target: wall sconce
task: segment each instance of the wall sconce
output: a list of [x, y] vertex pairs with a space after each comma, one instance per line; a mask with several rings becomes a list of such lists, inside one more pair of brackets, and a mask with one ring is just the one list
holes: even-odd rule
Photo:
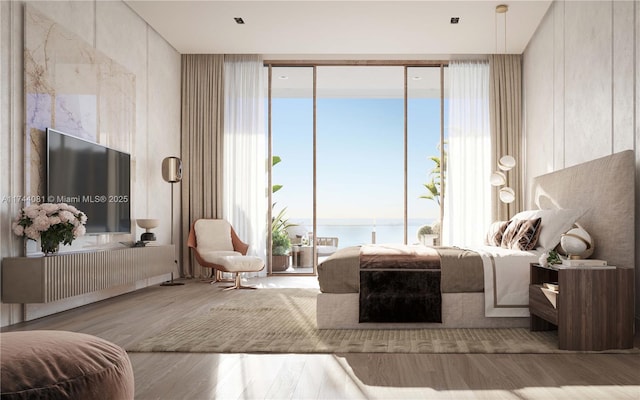
[[[506, 154], [505, 156], [501, 157], [498, 163], [498, 167], [501, 171], [496, 171], [491, 174], [490, 180], [491, 185], [496, 187], [507, 185], [507, 172], [516, 166], [516, 161], [514, 157]], [[515, 199], [515, 192], [511, 187], [506, 186], [499, 189], [499, 199], [504, 203], [512, 203]]]

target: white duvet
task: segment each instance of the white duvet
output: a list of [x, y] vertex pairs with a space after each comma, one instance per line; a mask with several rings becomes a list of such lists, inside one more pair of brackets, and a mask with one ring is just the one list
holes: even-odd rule
[[543, 252], [542, 248], [529, 251], [520, 251], [491, 246], [481, 246], [470, 249], [479, 253], [483, 260], [484, 276], [485, 310], [485, 317], [529, 317], [528, 299], [530, 275], [530, 263], [536, 263]]

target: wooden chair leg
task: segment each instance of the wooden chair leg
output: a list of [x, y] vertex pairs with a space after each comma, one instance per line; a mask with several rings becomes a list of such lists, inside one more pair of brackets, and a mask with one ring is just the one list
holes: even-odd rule
[[219, 282], [234, 282], [234, 279], [232, 278], [224, 278], [223, 276], [223, 272], [219, 270], [216, 270], [216, 281]]
[[211, 268], [211, 272], [209, 277], [201, 279], [202, 282], [207, 282], [211, 284], [215, 284], [219, 282], [226, 282], [226, 283], [230, 282], [234, 283], [235, 282], [234, 278], [224, 278], [223, 276], [223, 272], [217, 269], [213, 268]]
[[240, 272], [236, 272], [235, 275], [235, 281], [233, 286], [228, 286], [223, 288], [223, 290], [227, 290], [244, 289], [258, 289], [254, 286], [246, 286], [242, 285], [241, 280]]
[[200, 279], [200, 282], [206, 282], [212, 284], [216, 282], [216, 276], [217, 270], [214, 269], [209, 267], [210, 271], [209, 275]]

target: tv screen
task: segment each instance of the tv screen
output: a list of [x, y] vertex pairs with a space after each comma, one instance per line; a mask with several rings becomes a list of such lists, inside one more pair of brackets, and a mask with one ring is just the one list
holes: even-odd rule
[[122, 152], [47, 128], [47, 203], [66, 203], [74, 206], [87, 215], [86, 234], [116, 233], [131, 233], [130, 204], [130, 155]]

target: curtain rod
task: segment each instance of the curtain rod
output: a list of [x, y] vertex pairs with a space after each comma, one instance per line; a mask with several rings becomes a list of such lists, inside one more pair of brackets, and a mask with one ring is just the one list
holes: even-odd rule
[[448, 66], [449, 62], [448, 60], [264, 60], [263, 62], [265, 66], [269, 65], [276, 66], [354, 66], [405, 66], [409, 67], [416, 66]]

